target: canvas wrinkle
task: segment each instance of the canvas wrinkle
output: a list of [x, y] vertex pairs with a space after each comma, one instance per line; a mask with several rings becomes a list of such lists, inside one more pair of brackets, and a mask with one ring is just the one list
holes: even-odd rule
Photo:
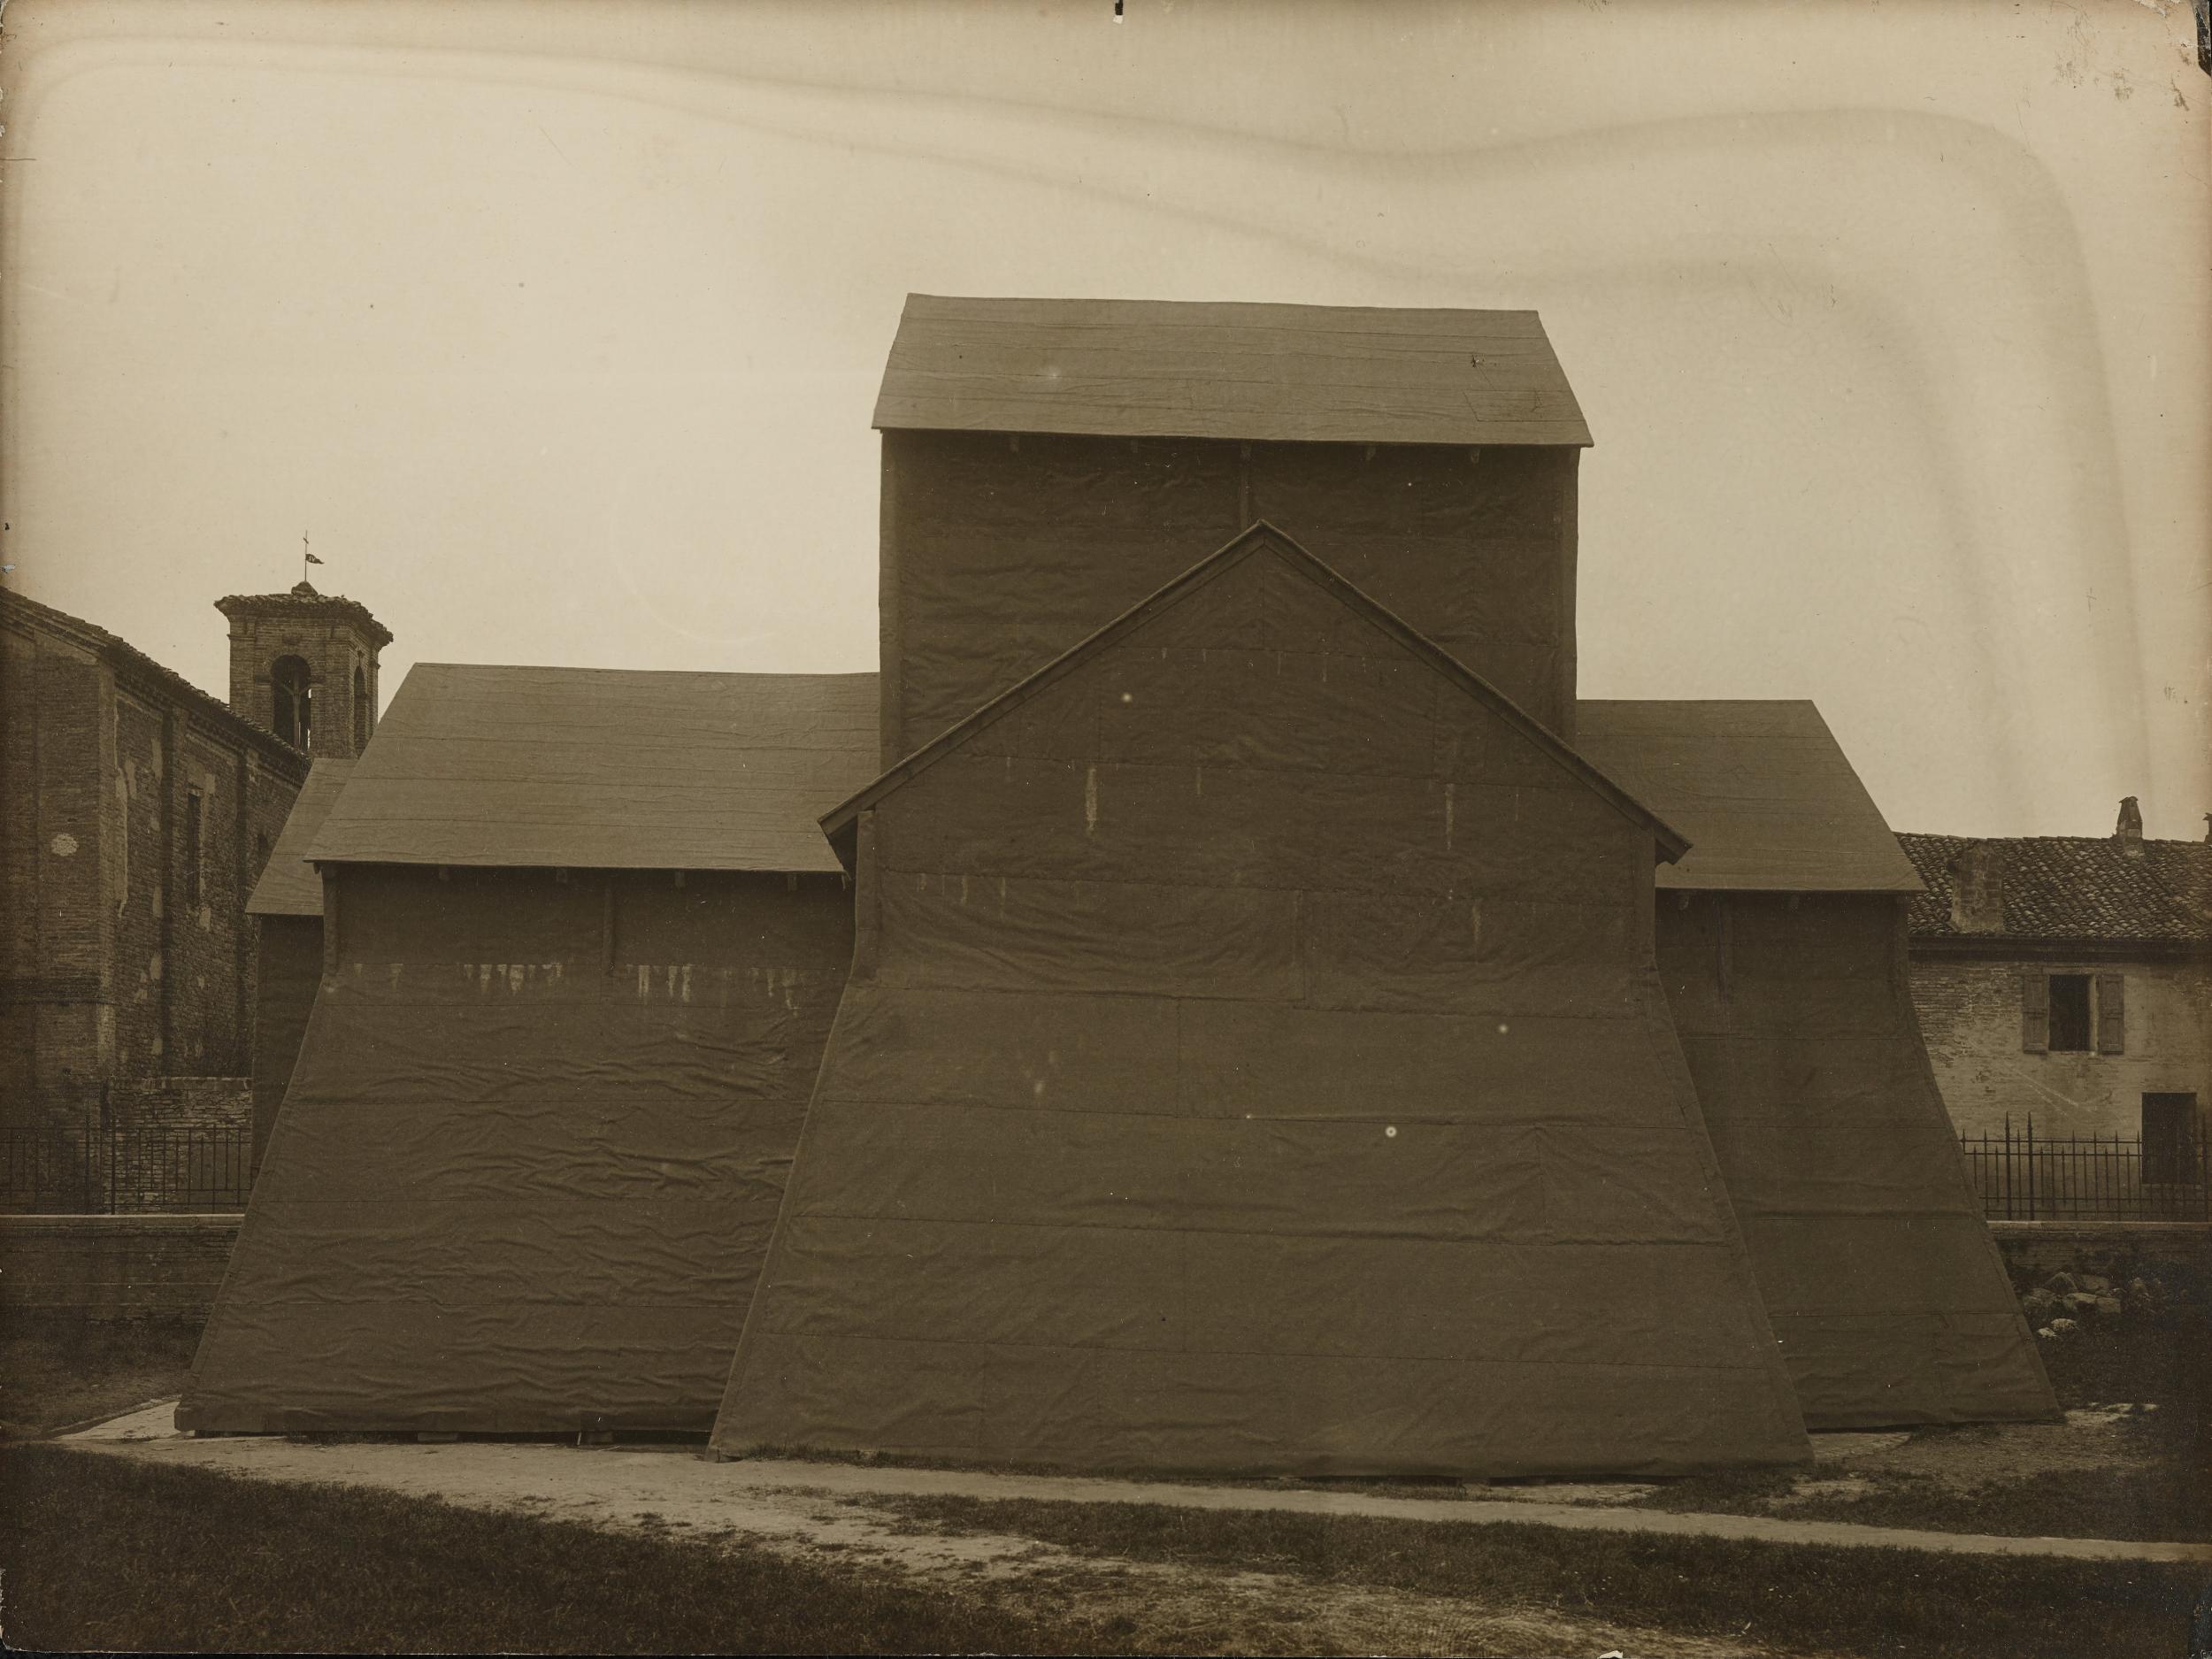
[[[780, 1336], [841, 1336], [861, 1332], [900, 1343], [1008, 1345], [1187, 1354], [1281, 1354], [1287, 1358], [1386, 1356], [1426, 1362], [1486, 1357], [1502, 1325], [1532, 1330], [1534, 1340], [1515, 1360], [1526, 1365], [1602, 1365], [1626, 1357], [1668, 1370], [1709, 1370], [1714, 1355], [1747, 1333], [1730, 1322], [1724, 1250], [1714, 1247], [1688, 1271], [1637, 1273], [1653, 1300], [1618, 1325], [1593, 1325], [1572, 1310], [1623, 1268], [1606, 1249], [1555, 1253], [1553, 1278], [1536, 1252], [1498, 1243], [1440, 1243], [1413, 1239], [1302, 1239], [1199, 1233], [1123, 1233], [1104, 1240], [1056, 1229], [881, 1220], [863, 1228], [841, 1228], [830, 1216], [795, 1223], [801, 1273], [779, 1280], [760, 1326]], [[1683, 1290], [1701, 1278], [1722, 1294], [1707, 1300]], [[975, 1286], [998, 1286], [998, 1294], [977, 1296]]]
[[[1593, 1457], [1629, 1475], [1694, 1466], [1714, 1424], [1734, 1419], [1763, 1437], [1780, 1428], [1759, 1385], [1740, 1372], [1643, 1367], [1516, 1366], [1505, 1362], [1364, 1362], [1320, 1355], [1286, 1370], [1279, 1356], [1079, 1353], [1025, 1347], [946, 1348], [926, 1343], [900, 1344], [902, 1363], [930, 1379], [906, 1395], [867, 1392], [867, 1345], [843, 1339], [764, 1338], [774, 1394], [765, 1402], [805, 1443], [841, 1449], [1000, 1459], [1021, 1455], [1101, 1468], [1171, 1468], [1235, 1474], [1282, 1466], [1303, 1474], [1456, 1474], [1478, 1468], [1503, 1477], [1558, 1474], [1586, 1467]], [[1387, 1401], [1406, 1430], [1390, 1435], [1381, 1454], [1355, 1425]], [[1028, 1403], [1060, 1399], [1073, 1381], [1094, 1408], [1071, 1422]], [[1162, 1416], [1156, 1402], [1172, 1399], [1177, 1411]], [[956, 1415], [938, 1403], [958, 1401]]]

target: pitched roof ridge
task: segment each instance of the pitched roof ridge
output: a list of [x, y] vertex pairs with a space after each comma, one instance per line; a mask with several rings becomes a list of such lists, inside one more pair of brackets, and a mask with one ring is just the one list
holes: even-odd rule
[[1235, 300], [909, 295], [886, 361], [871, 423], [879, 430], [998, 432], [1296, 442], [1587, 447], [1592, 435], [1539, 312], [1531, 308], [1352, 306]]
[[1416, 629], [1271, 522], [1257, 519], [1222, 546], [896, 763], [819, 819], [826, 833], [833, 836], [862, 811], [937, 762], [1125, 634], [1182, 602], [1214, 579], [1263, 549], [1286, 557], [1291, 564], [1474, 696], [1486, 703], [1557, 762], [1631, 817], [1652, 826], [1670, 863], [1686, 852], [1690, 842], [1648, 806], [1494, 684]]

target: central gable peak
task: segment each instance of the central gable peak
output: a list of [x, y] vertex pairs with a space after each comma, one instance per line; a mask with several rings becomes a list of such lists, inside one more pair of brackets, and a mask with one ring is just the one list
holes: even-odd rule
[[1686, 839], [1497, 687], [1415, 629], [1271, 523], [1261, 519], [1086, 639], [916, 749], [822, 818], [822, 827], [849, 866], [858, 816], [949, 756], [969, 746], [1117, 650], [1216, 649], [1398, 658], [1442, 682], [1440, 696], [1472, 703], [1571, 780], [1604, 798], [1626, 818], [1652, 831], [1660, 857], [1671, 862], [1688, 849]]

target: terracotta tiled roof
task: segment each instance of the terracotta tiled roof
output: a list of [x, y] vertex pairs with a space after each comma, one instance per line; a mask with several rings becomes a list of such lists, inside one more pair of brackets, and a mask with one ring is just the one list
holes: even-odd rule
[[[1914, 938], [1978, 935], [1991, 938], [2201, 943], [2212, 941], [2212, 843], [2145, 839], [2136, 855], [2115, 838], [2051, 837], [1977, 839], [1902, 833], [1898, 838], [1927, 887], [1912, 903], [1909, 928]], [[1996, 863], [2002, 902], [2003, 928], [1978, 929], [1958, 926], [1953, 903], [1955, 866], [1963, 853], [1977, 846], [1989, 849]]]
[[9, 589], [0, 588], [0, 615], [11, 612], [27, 623], [74, 639], [81, 647], [103, 656], [113, 668], [141, 675], [219, 728], [227, 729], [257, 746], [268, 757], [285, 764], [303, 780], [309, 761], [306, 753], [238, 714], [229, 704], [153, 659], [105, 629]]
[[340, 616], [351, 623], [380, 648], [391, 642], [393, 635], [361, 603], [342, 595], [322, 595], [303, 580], [285, 594], [229, 595], [215, 602], [215, 607], [227, 618], [246, 615], [296, 614], [303, 618]]

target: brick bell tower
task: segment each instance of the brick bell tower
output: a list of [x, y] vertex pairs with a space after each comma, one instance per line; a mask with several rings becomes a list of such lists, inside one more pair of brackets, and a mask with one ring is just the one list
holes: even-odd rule
[[323, 595], [304, 580], [287, 593], [227, 596], [215, 603], [230, 624], [230, 705], [238, 714], [315, 757], [353, 757], [365, 747], [376, 719], [379, 651], [394, 637], [359, 602], [340, 595]]

